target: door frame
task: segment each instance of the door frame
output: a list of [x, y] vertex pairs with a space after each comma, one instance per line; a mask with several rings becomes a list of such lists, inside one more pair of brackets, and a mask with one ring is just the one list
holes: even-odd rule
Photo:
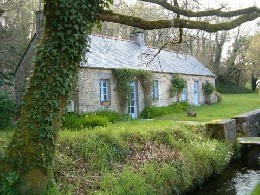
[[[131, 90], [130, 94], [130, 98], [128, 102], [128, 106], [127, 111], [128, 109], [128, 114], [133, 118], [137, 118], [138, 116], [138, 94], [137, 81], [135, 80], [130, 83]], [[133, 94], [133, 99], [132, 97]]]

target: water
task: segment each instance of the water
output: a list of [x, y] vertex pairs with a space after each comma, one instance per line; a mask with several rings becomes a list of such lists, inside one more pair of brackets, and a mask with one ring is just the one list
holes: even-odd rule
[[260, 156], [259, 149], [260, 151], [260, 146], [255, 146], [250, 152], [246, 154], [239, 160], [230, 165], [222, 174], [215, 178], [211, 179], [198, 189], [193, 191], [188, 194], [193, 195], [250, 195], [251, 192], [260, 181]]

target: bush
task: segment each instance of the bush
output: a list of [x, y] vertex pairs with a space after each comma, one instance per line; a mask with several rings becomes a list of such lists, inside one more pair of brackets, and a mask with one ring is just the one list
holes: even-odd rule
[[217, 99], [217, 102], [221, 102], [222, 101], [222, 97], [220, 93], [218, 92], [216, 92], [214, 93]]
[[109, 124], [109, 120], [105, 117], [97, 115], [91, 114], [93, 115], [88, 115], [70, 114], [66, 114], [64, 118], [63, 125], [65, 128], [70, 129], [78, 129], [89, 128], [93, 128], [99, 126], [106, 126]]
[[4, 128], [10, 125], [11, 123], [11, 119], [14, 115], [15, 114], [15, 110], [14, 101], [11, 99], [9, 94], [7, 93], [9, 92], [1, 91], [0, 92], [0, 128]]
[[102, 116], [96, 115], [86, 115], [85, 118], [85, 120], [83, 120], [83, 128], [93, 128], [99, 126], [105, 127], [106, 126], [110, 123], [109, 122], [107, 118]]
[[146, 107], [142, 112], [140, 115], [141, 118], [149, 119], [150, 118], [155, 118], [160, 116], [165, 115], [172, 113], [177, 113], [181, 112], [186, 111], [189, 106], [190, 105], [186, 102], [177, 102], [168, 106], [162, 107]]
[[122, 116], [118, 113], [114, 111], [111, 111], [102, 110], [98, 111], [94, 113], [89, 113], [87, 114], [92, 114], [92, 115], [94, 114], [100, 116], [106, 117], [109, 121], [109, 122], [114, 123], [121, 120]]

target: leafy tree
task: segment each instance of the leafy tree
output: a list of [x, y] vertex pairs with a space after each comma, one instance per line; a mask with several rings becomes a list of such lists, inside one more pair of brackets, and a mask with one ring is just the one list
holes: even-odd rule
[[[223, 12], [221, 9], [201, 11], [196, 12], [180, 8], [177, 1], [175, 0], [173, 5], [164, 0], [143, 0], [143, 2], [148, 2], [156, 4], [173, 13], [174, 13], [170, 18], [157, 20], [146, 20], [139, 17], [115, 13], [108, 10], [108, 6], [113, 0], [80, 0], [76, 1], [66, 0], [44, 0], [44, 13], [46, 17], [46, 21], [44, 33], [36, 55], [33, 73], [30, 79], [29, 86], [24, 96], [22, 105], [20, 118], [12, 140], [6, 152], [6, 157], [0, 160], [0, 189], [4, 189], [7, 178], [11, 174], [19, 177], [14, 186], [18, 193], [25, 194], [42, 194], [46, 189], [48, 182], [52, 176], [52, 171], [51, 171], [55, 148], [56, 139], [67, 98], [72, 90], [79, 64], [86, 51], [86, 38], [91, 32], [93, 26], [98, 20], [119, 23], [140, 28], [146, 30], [168, 28], [179, 28], [180, 42], [182, 39], [182, 28], [197, 29], [203, 30], [209, 32], [215, 32], [221, 30], [228, 30], [234, 28], [247, 21], [251, 21], [259, 17], [259, 9], [254, 7], [233, 11]], [[190, 17], [208, 17], [206, 16], [229, 17], [235, 18], [228, 22], [213, 24], [208, 22], [196, 21]], [[0, 14], [6, 11], [1, 9]]]

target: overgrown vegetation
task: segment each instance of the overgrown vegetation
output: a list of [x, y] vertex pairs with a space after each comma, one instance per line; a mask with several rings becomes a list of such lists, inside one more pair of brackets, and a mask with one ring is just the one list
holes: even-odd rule
[[119, 123], [103, 128], [98, 128], [92, 131], [62, 131], [59, 138], [57, 157], [55, 163], [55, 175], [56, 181], [62, 194], [70, 193], [74, 194], [76, 193], [123, 194], [176, 194], [180, 192], [184, 192], [203, 182], [208, 177], [213, 174], [218, 174], [227, 166], [232, 155], [232, 148], [225, 144], [215, 140], [211, 140], [203, 126], [183, 126], [175, 125], [170, 121], [131, 121], [133, 122]]
[[123, 114], [127, 106], [129, 99], [129, 95], [131, 91], [130, 83], [136, 79], [137, 78], [140, 82], [142, 86], [144, 91], [144, 95], [145, 105], [149, 105], [150, 103], [150, 97], [152, 82], [152, 72], [147, 70], [140, 70], [124, 68], [120, 68], [116, 69], [113, 69], [113, 74], [115, 75], [117, 82], [117, 89], [119, 101], [120, 109], [121, 107], [121, 111]]
[[10, 125], [11, 124], [11, 120], [15, 113], [15, 107], [14, 102], [11, 98], [9, 93], [5, 91], [0, 91], [0, 129], [4, 128]]
[[152, 106], [144, 108], [144, 109], [140, 115], [140, 117], [146, 119], [150, 119], [158, 117], [169, 114], [179, 113], [181, 112], [185, 112], [189, 106], [190, 105], [186, 102], [177, 102], [168, 106], [158, 107], [152, 107]]
[[93, 128], [99, 126], [106, 126], [110, 123], [114, 123], [121, 120], [123, 116], [117, 113], [118, 112], [101, 110], [96, 112], [90, 113], [79, 114], [73, 113], [69, 113], [64, 115], [63, 126], [63, 128], [69, 129], [73, 129], [78, 130], [86, 128]]
[[239, 86], [236, 84], [232, 82], [228, 82], [220, 78], [216, 80], [216, 90], [221, 93], [226, 94], [238, 94], [251, 93], [253, 92], [252, 89], [244, 87]]

